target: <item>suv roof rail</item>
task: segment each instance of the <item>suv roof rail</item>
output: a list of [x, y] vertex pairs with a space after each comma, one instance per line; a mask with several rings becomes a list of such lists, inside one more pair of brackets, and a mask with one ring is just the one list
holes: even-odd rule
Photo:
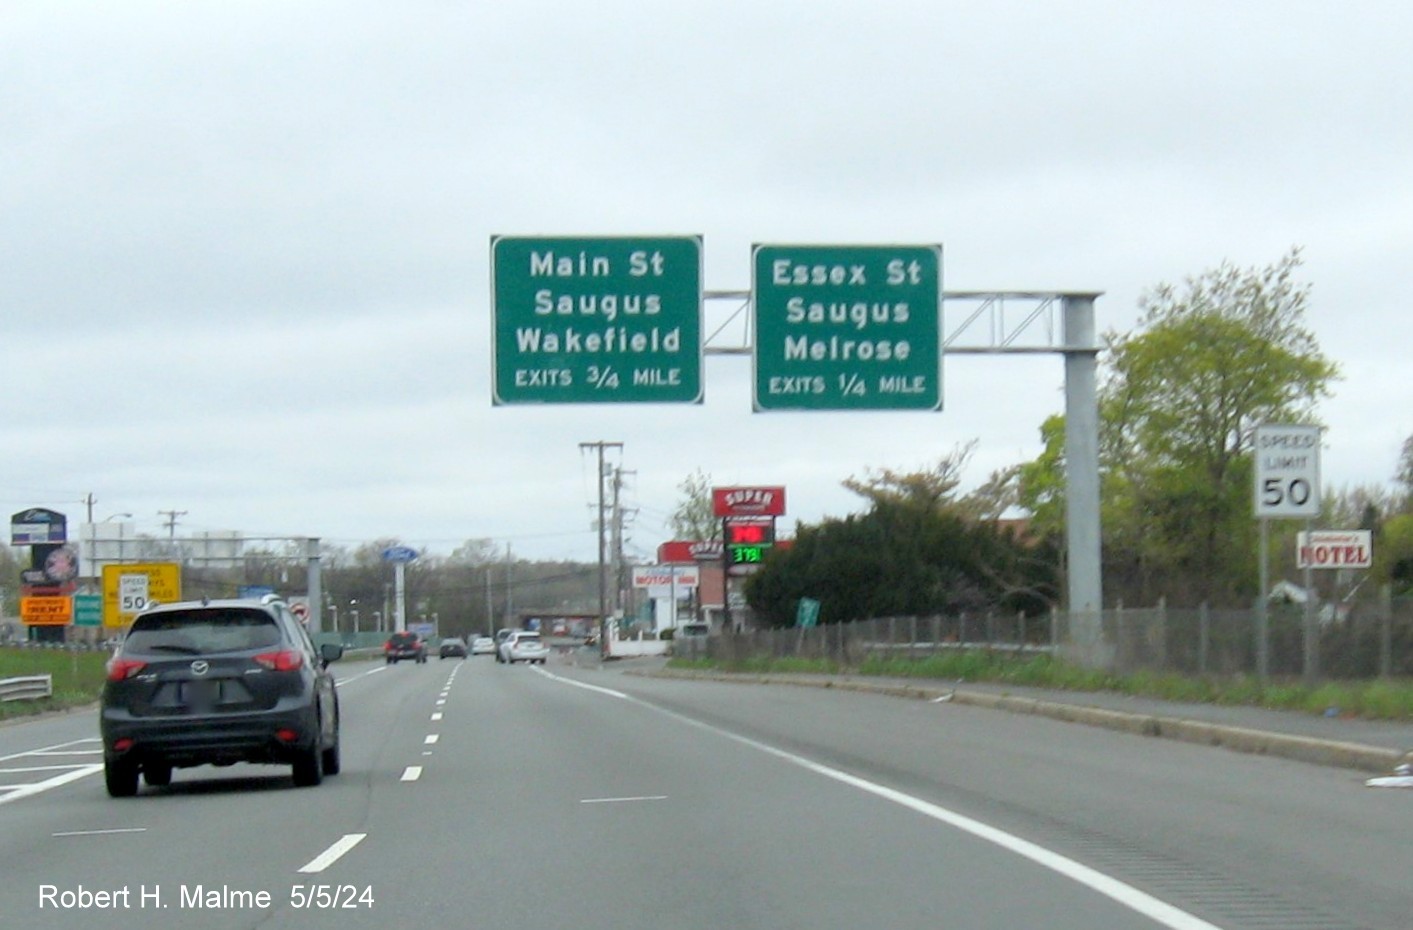
[[280, 596], [274, 593], [268, 593], [261, 596], [260, 603], [264, 604], [268, 604], [280, 602], [283, 600]]

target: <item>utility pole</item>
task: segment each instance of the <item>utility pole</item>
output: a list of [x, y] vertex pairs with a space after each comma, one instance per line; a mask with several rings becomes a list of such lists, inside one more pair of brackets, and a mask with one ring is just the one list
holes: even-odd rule
[[622, 467], [616, 467], [612, 470], [611, 537], [611, 577], [613, 581], [613, 603], [615, 615], [623, 613], [623, 527], [620, 497], [622, 486]]
[[514, 583], [513, 570], [512, 543], [507, 540], [506, 557], [506, 595], [504, 625], [508, 628], [516, 628], [514, 621], [513, 587]]
[[605, 529], [606, 531], [604, 483], [605, 474], [604, 455], [606, 448], [623, 448], [623, 442], [606, 442], [601, 440], [594, 442], [582, 442], [578, 445], [581, 451], [594, 448], [597, 452], [597, 498], [598, 518], [597, 523], [598, 541], [599, 589], [599, 634], [601, 651], [607, 651], [608, 609], [606, 551]]
[[177, 523], [177, 517], [187, 515], [188, 511], [164, 510], [159, 510], [158, 514], [167, 516], [166, 525], [169, 535], [169, 547], [168, 558], [176, 559], [175, 532], [175, 527]]
[[615, 585], [615, 611], [625, 612], [624, 596], [629, 590], [629, 572], [625, 557], [625, 526], [629, 512], [622, 505], [623, 479], [625, 475], [635, 475], [636, 471], [629, 471], [620, 467], [613, 469], [612, 519], [612, 575]]
[[167, 519], [165, 524], [169, 533], [169, 540], [174, 542], [175, 527], [177, 523], [177, 517], [187, 515], [188, 511], [164, 510], [159, 510], [158, 515], [165, 515]]

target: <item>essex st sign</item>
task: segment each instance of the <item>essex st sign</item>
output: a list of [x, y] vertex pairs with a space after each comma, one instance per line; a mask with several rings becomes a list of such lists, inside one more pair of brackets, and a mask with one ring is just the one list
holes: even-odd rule
[[702, 242], [700, 236], [579, 238], [578, 237], [496, 237], [492, 239], [493, 400], [494, 404], [702, 402]]
[[753, 293], [755, 309], [754, 402], [756, 410], [936, 410], [941, 408], [941, 246], [756, 245], [753, 254]]

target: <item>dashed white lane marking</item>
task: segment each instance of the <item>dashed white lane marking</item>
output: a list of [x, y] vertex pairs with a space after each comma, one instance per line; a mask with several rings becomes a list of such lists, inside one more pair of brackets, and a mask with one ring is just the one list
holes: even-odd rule
[[51, 834], [52, 838], [94, 836], [120, 834], [126, 834], [146, 832], [147, 828], [119, 828], [73, 831], [56, 832]]
[[367, 834], [359, 833], [345, 835], [314, 859], [298, 870], [302, 873], [317, 873], [323, 871], [352, 849], [365, 838]]
[[443, 720], [444, 716], [442, 712], [434, 712], [431, 716], [431, 721], [435, 722]]
[[439, 740], [439, 734], [430, 734], [425, 737], [424, 742], [425, 745], [431, 745], [436, 744]]
[[408, 766], [404, 771], [400, 780], [404, 782], [415, 782], [421, 777], [423, 770], [423, 766]]
[[587, 804], [628, 803], [635, 802], [656, 801], [667, 800], [669, 796], [663, 795], [653, 795], [651, 796], [617, 797], [607, 798], [595, 798], [581, 799], [579, 803]]

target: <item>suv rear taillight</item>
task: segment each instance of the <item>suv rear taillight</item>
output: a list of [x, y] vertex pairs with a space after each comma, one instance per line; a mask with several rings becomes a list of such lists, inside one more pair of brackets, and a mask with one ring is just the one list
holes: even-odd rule
[[114, 656], [106, 665], [106, 677], [108, 681], [122, 681], [134, 676], [146, 667], [147, 663], [139, 660]]
[[255, 655], [252, 660], [266, 669], [277, 671], [293, 671], [302, 667], [304, 660], [303, 652], [295, 650], [282, 650]]

